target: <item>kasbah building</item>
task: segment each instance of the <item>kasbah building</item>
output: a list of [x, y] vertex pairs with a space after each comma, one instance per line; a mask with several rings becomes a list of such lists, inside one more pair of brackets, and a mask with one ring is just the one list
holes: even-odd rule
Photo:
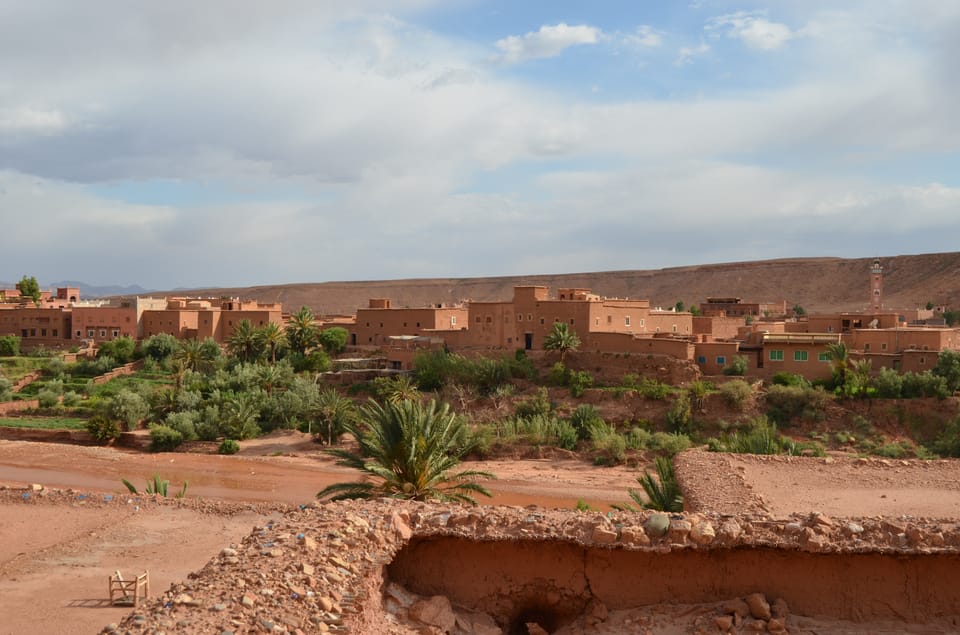
[[[883, 304], [883, 266], [875, 259], [869, 271], [868, 303], [863, 311], [792, 316], [785, 302], [744, 302], [738, 297], [716, 297], [699, 304], [700, 314], [651, 307], [649, 300], [604, 298], [582, 288], [560, 288], [553, 296], [545, 286], [516, 286], [510, 300], [395, 308], [389, 298], [374, 298], [350, 317], [317, 319], [320, 327], [341, 326], [349, 331], [348, 343], [354, 352], [380, 353], [394, 369], [411, 369], [414, 356], [426, 347], [470, 354], [543, 350], [545, 339], [557, 322], [565, 323], [581, 339], [580, 351], [637, 355], [694, 364], [704, 376], [719, 375], [738, 355], [748, 359], [747, 375], [766, 379], [779, 372], [791, 372], [813, 380], [831, 376], [828, 345], [845, 342], [852, 360], [869, 359], [875, 372], [884, 367], [919, 373], [934, 367], [941, 350], [960, 350], [960, 329], [934, 323], [932, 310], [889, 310]], [[139, 340], [163, 332], [184, 340], [211, 338], [223, 345], [242, 319], [257, 327], [286, 321], [281, 305], [236, 299], [132, 298], [111, 303], [81, 300], [78, 288], [45, 292], [38, 306], [20, 301], [18, 289], [0, 290], [7, 302], [0, 305], [0, 335], [19, 335], [24, 351], [41, 345], [50, 348], [83, 347], [127, 335]]]

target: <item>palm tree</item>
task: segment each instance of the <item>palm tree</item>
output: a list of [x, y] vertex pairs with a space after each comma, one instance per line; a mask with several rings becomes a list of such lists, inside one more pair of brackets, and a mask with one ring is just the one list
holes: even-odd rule
[[575, 332], [571, 331], [566, 323], [562, 322], [555, 322], [551, 331], [546, 337], [544, 341], [544, 349], [550, 351], [560, 351], [560, 363], [564, 362], [565, 356], [568, 351], [575, 351], [580, 346], [581, 341]]
[[372, 400], [363, 408], [362, 417], [368, 429], [365, 434], [354, 421], [345, 425], [345, 430], [354, 437], [361, 451], [356, 453], [341, 449], [330, 449], [329, 453], [339, 458], [338, 464], [356, 469], [366, 476], [362, 481], [331, 484], [318, 493], [318, 498], [342, 499], [389, 497], [422, 501], [431, 499], [443, 502], [461, 502], [476, 504], [472, 494], [491, 496], [490, 492], [475, 480], [496, 478], [487, 472], [469, 470], [450, 474], [470, 448], [460, 445], [464, 424], [445, 404], [439, 405], [432, 399], [426, 406], [416, 400], [381, 405]]
[[[310, 414], [318, 420], [318, 425], [317, 435], [332, 446], [345, 430], [348, 423], [356, 422], [358, 414], [356, 405], [354, 401], [343, 396], [333, 388], [327, 388], [320, 392], [310, 406]], [[307, 432], [312, 432], [312, 421], [310, 427]]]
[[[214, 367], [216, 358], [214, 349], [210, 347], [207, 340], [201, 341], [194, 339], [189, 340], [182, 340], [179, 344], [179, 348], [174, 354], [174, 358], [183, 362], [184, 366], [189, 370], [200, 373], [206, 373], [211, 371]], [[215, 352], [220, 352], [217, 348]]]
[[405, 401], [418, 401], [421, 397], [421, 393], [418, 388], [415, 380], [409, 375], [399, 375], [391, 380], [390, 384], [384, 392], [384, 399], [390, 403], [395, 404]]
[[849, 364], [849, 350], [847, 346], [844, 342], [835, 342], [827, 345], [827, 353], [831, 361], [835, 383], [841, 388], [841, 395], [845, 390]]
[[[663, 456], [655, 458], [656, 480], [649, 472], [645, 471], [643, 476], [637, 478], [645, 493], [645, 498], [637, 489], [627, 489], [632, 500], [642, 508], [670, 512], [683, 512], [683, 499], [682, 492], [676, 479], [672, 459]], [[625, 511], [636, 511], [630, 504], [619, 504], [612, 507]]]
[[239, 322], [235, 328], [233, 333], [227, 340], [227, 346], [231, 354], [237, 358], [242, 362], [249, 362], [255, 360], [259, 355], [260, 349], [256, 330], [249, 320], [244, 319]]
[[286, 337], [282, 328], [276, 323], [270, 322], [258, 330], [256, 335], [262, 350], [269, 351], [271, 362], [275, 364], [276, 360], [277, 351], [283, 348], [287, 342]]
[[291, 315], [287, 324], [285, 332], [290, 351], [304, 355], [308, 349], [318, 344], [319, 330], [315, 323], [315, 316], [308, 307], [304, 306]]

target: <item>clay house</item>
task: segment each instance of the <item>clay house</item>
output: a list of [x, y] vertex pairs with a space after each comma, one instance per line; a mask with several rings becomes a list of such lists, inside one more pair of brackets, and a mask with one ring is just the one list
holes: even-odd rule
[[166, 299], [164, 308], [151, 308], [143, 311], [142, 324], [142, 338], [162, 333], [168, 333], [179, 339], [203, 339], [210, 337], [222, 344], [231, 336], [239, 323], [246, 319], [256, 328], [260, 328], [271, 322], [283, 326], [282, 307], [279, 303], [262, 303], [254, 301], [242, 301], [238, 299], [216, 300], [181, 298]]
[[31, 304], [6, 307], [0, 310], [0, 335], [14, 335], [21, 338], [21, 350], [28, 351], [41, 346], [51, 348], [64, 346], [65, 340], [69, 340], [72, 325], [70, 312], [59, 308], [38, 308]]
[[435, 331], [447, 331], [465, 328], [468, 316], [468, 310], [461, 306], [448, 306], [441, 304], [424, 307], [393, 307], [390, 298], [374, 298], [369, 300], [368, 307], [357, 309], [356, 320], [353, 325], [344, 325], [350, 332], [349, 344], [364, 346], [382, 346], [390, 336], [419, 336]]
[[744, 302], [738, 297], [708, 297], [706, 301], [699, 305], [701, 315], [706, 316], [732, 317], [781, 318], [787, 315], [786, 301], [774, 302]]

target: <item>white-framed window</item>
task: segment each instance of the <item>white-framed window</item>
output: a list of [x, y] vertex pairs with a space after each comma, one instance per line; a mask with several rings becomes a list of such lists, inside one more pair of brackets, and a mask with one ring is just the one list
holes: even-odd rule
[[82, 336], [82, 330], [77, 330], [76, 333], [76, 337], [81, 338]]
[[702, 365], [706, 363], [706, 357], [702, 355], [697, 357], [697, 363]]
[[456, 316], [451, 316], [450, 319], [450, 324], [451, 326], [455, 326], [457, 322], [457, 320]]
[[831, 362], [830, 354], [826, 352], [821, 352], [819, 353], [818, 354], [818, 361], [823, 362]]
[[717, 355], [716, 360], [717, 365], [721, 367], [725, 366], [726, 361], [725, 356], [718, 356]]
[[769, 350], [769, 361], [784, 361], [784, 350]]
[[99, 335], [101, 338], [105, 338], [106, 336], [106, 329], [100, 329], [99, 331]]
[[804, 362], [808, 361], [808, 351], [803, 350], [794, 351], [794, 361], [800, 362]]
[[112, 337], [115, 338], [119, 337], [120, 336], [120, 332], [119, 329], [113, 329], [112, 332]]
[[522, 322], [523, 320], [523, 315], [522, 313], [518, 313], [517, 316], [517, 320], [518, 322]]
[[631, 324], [631, 320], [630, 316], [625, 316], [624, 321], [625, 326], [630, 326]]
[[87, 336], [88, 338], [92, 338], [95, 337], [95, 330], [93, 329], [88, 329], [87, 332]]
[[643, 328], [645, 325], [645, 321], [642, 317], [639, 322], [640, 327]]

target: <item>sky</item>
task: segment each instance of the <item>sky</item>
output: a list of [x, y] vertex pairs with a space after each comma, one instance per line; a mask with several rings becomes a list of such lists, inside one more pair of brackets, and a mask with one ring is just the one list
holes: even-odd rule
[[150, 289], [424, 277], [463, 277], [659, 268], [706, 263], [807, 256], [868, 257], [958, 250], [960, 243], [960, 4], [951, 0], [584, 1], [558, 0], [166, 0], [162, 2], [119, 0], [0, 0], [0, 280], [81, 280], [89, 284], [137, 284]]

